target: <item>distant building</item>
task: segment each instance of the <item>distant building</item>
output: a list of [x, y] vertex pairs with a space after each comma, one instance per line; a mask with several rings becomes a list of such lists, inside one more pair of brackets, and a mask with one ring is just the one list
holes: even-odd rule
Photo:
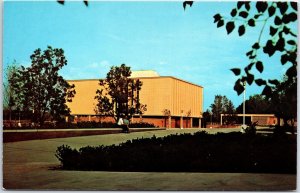
[[[234, 115], [240, 118], [244, 116], [245, 116], [245, 120], [246, 124], [248, 124], [252, 123], [257, 122], [258, 125], [263, 126], [276, 125], [277, 123], [277, 119], [275, 115], [273, 114], [236, 114]], [[223, 125], [223, 117], [230, 116], [230, 115], [225, 114], [221, 114], [221, 118], [220, 125]]]
[[[147, 105], [147, 110], [141, 117], [138, 115], [134, 115], [131, 121], [134, 122], [140, 122], [140, 121], [152, 123], [159, 127], [176, 128], [182, 128], [201, 127], [201, 121], [203, 109], [203, 87], [171, 76], [159, 76], [157, 72], [153, 71], [133, 71], [131, 78], [140, 80], [143, 84], [139, 94], [140, 102]], [[71, 111], [72, 119], [71, 121], [100, 121], [100, 116], [95, 114], [95, 106], [97, 102], [94, 98], [96, 94], [96, 90], [100, 88], [98, 79], [89, 79], [85, 80], [69, 80], [68, 82], [75, 85], [76, 94], [71, 103], [67, 103]], [[113, 121], [113, 118], [102, 118], [101, 121]], [[166, 110], [170, 111], [171, 116], [167, 116], [163, 111]]]

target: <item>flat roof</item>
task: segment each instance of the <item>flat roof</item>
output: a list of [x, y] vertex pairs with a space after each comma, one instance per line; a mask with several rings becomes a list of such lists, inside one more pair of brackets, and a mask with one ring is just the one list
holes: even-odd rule
[[[275, 114], [235, 114], [233, 115], [240, 116], [245, 116], [243, 115], [248, 116], [253, 116], [266, 117], [275, 116]], [[221, 114], [221, 116], [225, 116], [229, 115], [229, 116], [232, 114]]]
[[150, 70], [138, 70], [136, 71], [132, 71], [131, 74], [130, 78], [143, 77], [159, 77], [159, 75], [156, 71]]
[[[166, 78], [170, 78], [178, 80], [192, 85], [203, 88], [203, 86], [198, 85], [194, 83], [192, 83], [188, 81], [183, 80], [172, 76], [159, 76], [155, 77], [134, 77], [131, 79], [153, 79]], [[75, 80], [65, 80], [68, 82], [76, 82], [91, 81], [95, 81], [104, 80], [102, 79], [79, 79]]]

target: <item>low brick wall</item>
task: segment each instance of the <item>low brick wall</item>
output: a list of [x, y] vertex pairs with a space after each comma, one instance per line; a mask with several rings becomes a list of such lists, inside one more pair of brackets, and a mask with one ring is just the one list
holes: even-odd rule
[[[64, 129], [42, 130], [44, 129], [38, 130], [26, 131], [22, 130], [16, 131], [8, 131], [4, 130], [3, 133], [3, 141], [4, 143], [9, 142], [24, 141], [28, 140], [45, 139], [57, 138], [74, 137], [82, 136], [97, 135], [112, 134], [121, 133], [123, 129], [116, 128], [112, 128], [114, 129]], [[134, 132], [148, 131], [159, 130], [165, 130], [165, 128], [133, 128], [129, 131]]]

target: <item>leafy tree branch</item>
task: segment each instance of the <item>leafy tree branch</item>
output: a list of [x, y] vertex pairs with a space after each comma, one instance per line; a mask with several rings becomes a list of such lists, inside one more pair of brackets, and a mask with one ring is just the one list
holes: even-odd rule
[[[285, 66], [288, 62], [291, 65], [285, 73], [288, 79], [292, 79], [297, 76], [297, 35], [290, 26], [297, 21], [297, 2], [273, 2], [261, 1], [253, 2], [239, 1], [230, 13], [229, 18], [218, 13], [214, 15], [214, 21], [217, 25], [217, 28], [225, 27], [228, 35], [232, 33], [236, 28], [240, 37], [246, 34], [247, 28], [257, 27], [257, 23], [263, 22], [261, 29], [259, 31], [258, 40], [254, 43], [249, 51], [245, 54], [249, 59], [249, 63], [243, 70], [239, 68], [234, 68], [230, 70], [239, 78], [235, 81], [234, 89], [239, 95], [245, 90], [243, 85], [246, 81], [250, 86], [254, 82], [259, 86], [264, 86], [262, 94], [268, 96], [272, 95], [273, 88], [279, 84], [279, 80], [275, 79], [268, 79], [256, 78], [252, 72], [253, 65], [259, 73], [263, 73], [264, 69], [264, 64], [259, 57], [258, 53], [261, 51], [271, 57], [277, 52], [281, 55], [280, 63]], [[269, 37], [266, 42], [262, 42], [262, 35], [269, 27]], [[194, 4], [189, 1], [188, 5], [192, 6]], [[188, 4], [184, 2], [184, 8]]]

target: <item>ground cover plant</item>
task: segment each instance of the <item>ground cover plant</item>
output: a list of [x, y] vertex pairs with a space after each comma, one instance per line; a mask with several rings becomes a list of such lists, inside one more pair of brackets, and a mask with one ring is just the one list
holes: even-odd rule
[[265, 173], [296, 173], [296, 136], [292, 135], [270, 135], [266, 136], [257, 134], [255, 135], [243, 134], [239, 132], [210, 134], [204, 131], [193, 134], [170, 135], [162, 138], [157, 137], [136, 139], [125, 142], [118, 145], [90, 147], [92, 146], [83, 147], [78, 150], [66, 145], [59, 146], [56, 151], [55, 155], [61, 163], [62, 169], [71, 170], [121, 171], [167, 172], [242, 172]]

